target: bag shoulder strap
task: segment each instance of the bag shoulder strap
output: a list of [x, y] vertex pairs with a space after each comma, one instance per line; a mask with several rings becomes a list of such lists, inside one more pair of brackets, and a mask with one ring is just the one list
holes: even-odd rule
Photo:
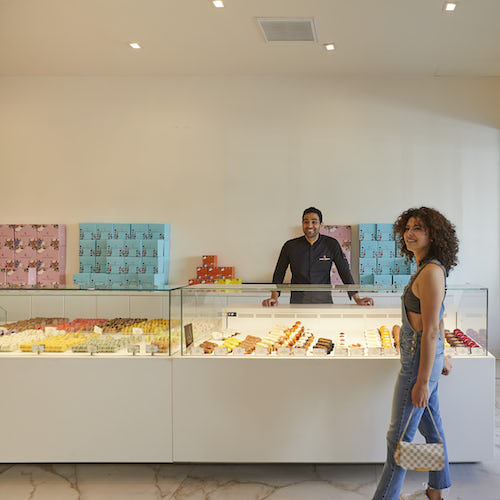
[[[442, 443], [442, 437], [441, 437], [438, 429], [430, 409], [427, 405], [424, 409], [424, 413], [426, 408], [427, 409], [431, 417], [432, 422], [439, 438], [439, 442]], [[413, 407], [406, 424], [404, 428], [400, 438], [398, 442], [401, 442], [405, 434], [407, 429], [413, 413], [415, 409], [415, 407]]]

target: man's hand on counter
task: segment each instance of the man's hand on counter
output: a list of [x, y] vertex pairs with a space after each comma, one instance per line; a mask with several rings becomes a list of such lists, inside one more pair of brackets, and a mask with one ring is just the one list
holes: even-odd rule
[[272, 292], [271, 296], [272, 297], [268, 299], [264, 299], [261, 304], [265, 307], [270, 307], [279, 305], [278, 304], [278, 296], [279, 296], [277, 292]]
[[359, 297], [359, 295], [358, 294], [354, 294], [352, 297], [355, 301], [357, 305], [366, 306], [372, 306], [374, 305], [374, 301], [373, 298], [366, 297], [364, 298]]

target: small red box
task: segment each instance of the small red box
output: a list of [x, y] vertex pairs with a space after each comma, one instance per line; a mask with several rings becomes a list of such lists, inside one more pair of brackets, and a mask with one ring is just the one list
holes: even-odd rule
[[216, 269], [218, 269], [218, 273], [216, 273], [220, 275], [224, 278], [231, 279], [233, 279], [235, 275], [235, 267], [233, 266], [231, 267], [220, 267]]
[[217, 267], [217, 255], [203, 255], [202, 258], [202, 262], [204, 267]]
[[198, 266], [196, 270], [197, 277], [201, 276], [205, 276], [208, 275], [208, 267], [200, 266]]

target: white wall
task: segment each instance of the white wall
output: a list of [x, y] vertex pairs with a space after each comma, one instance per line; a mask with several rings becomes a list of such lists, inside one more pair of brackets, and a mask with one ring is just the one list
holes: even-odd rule
[[168, 222], [172, 223], [171, 283], [181, 283], [192, 277], [203, 253], [217, 253], [223, 264], [237, 266], [237, 274], [246, 281], [270, 281], [278, 251], [285, 240], [300, 233], [299, 223], [302, 209], [312, 204], [322, 208], [327, 224], [392, 221], [403, 209], [416, 205], [431, 205], [441, 210], [456, 224], [461, 242], [460, 264], [449, 281], [478, 283], [490, 287], [490, 346], [500, 355], [499, 277], [500, 223], [500, 79], [415, 78], [411, 79], [323, 79], [202, 77], [198, 78], [0, 78], [0, 222], [57, 222], [69, 224], [68, 277], [77, 270], [77, 222]]

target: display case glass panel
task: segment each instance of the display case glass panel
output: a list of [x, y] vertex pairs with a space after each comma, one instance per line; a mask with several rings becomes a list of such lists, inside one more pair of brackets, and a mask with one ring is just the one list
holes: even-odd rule
[[[398, 327], [401, 323], [401, 303], [402, 287], [346, 285], [341, 286], [317, 285], [196, 285], [172, 291], [172, 318], [176, 317], [181, 327], [181, 354], [192, 356], [282, 356], [354, 357], [371, 358], [381, 356], [398, 356]], [[459, 356], [485, 355], [488, 349], [487, 322], [487, 288], [471, 286], [449, 286], [446, 293], [444, 323], [446, 334], [446, 349], [448, 353]], [[359, 306], [349, 299], [349, 293], [358, 291], [361, 297], [373, 297], [374, 306]], [[278, 306], [263, 307], [262, 300], [270, 298], [273, 291], [280, 293]]]
[[52, 290], [16, 289], [0, 290], [0, 353], [29, 355], [57, 353], [67, 355], [168, 355], [180, 349], [180, 324], [170, 321], [170, 292], [174, 287], [163, 286], [147, 290], [88, 290], [71, 288]]

